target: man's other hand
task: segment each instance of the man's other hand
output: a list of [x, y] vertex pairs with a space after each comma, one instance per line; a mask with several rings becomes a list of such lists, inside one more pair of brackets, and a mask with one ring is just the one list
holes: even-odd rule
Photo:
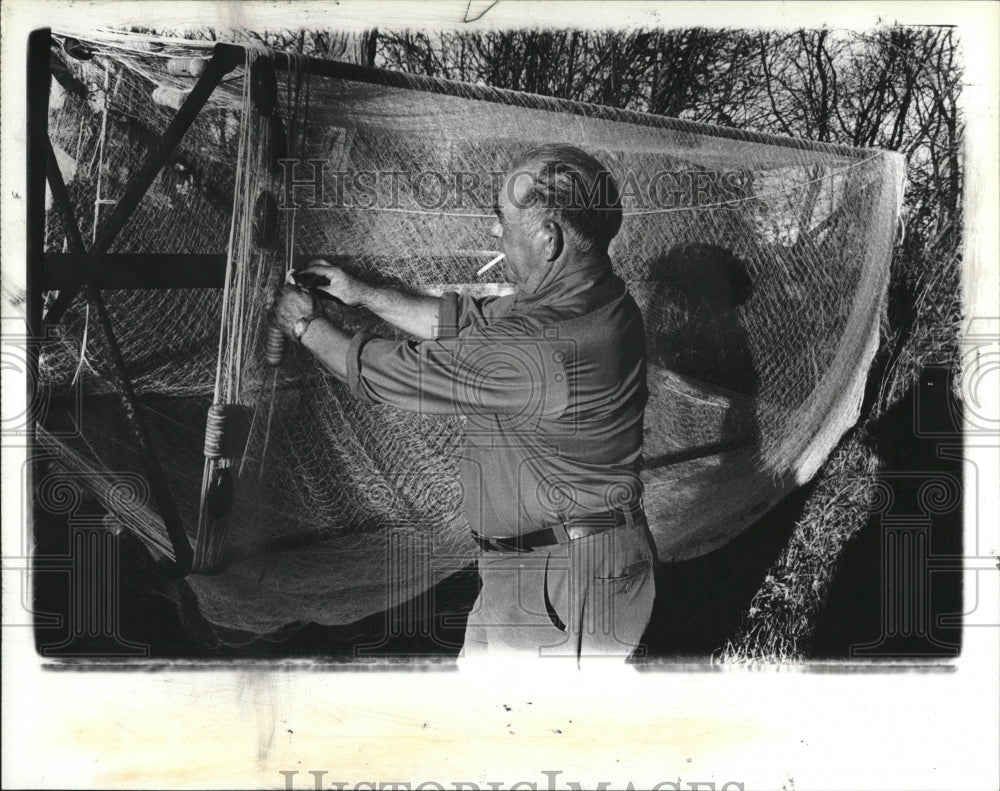
[[393, 287], [370, 285], [323, 258], [313, 258], [301, 269], [288, 275], [289, 283], [297, 276], [311, 282], [310, 293], [324, 292], [348, 306], [363, 306], [381, 318], [408, 333], [422, 339], [434, 338], [439, 324], [440, 298], [433, 296], [410, 293]]
[[293, 337], [293, 329], [296, 322], [302, 317], [323, 316], [322, 312], [315, 296], [308, 291], [299, 287], [286, 285], [282, 288], [271, 312], [271, 320], [286, 336]]
[[309, 261], [300, 273], [323, 277], [328, 281], [326, 285], [318, 285], [313, 287], [330, 295], [347, 305], [358, 305], [361, 301], [364, 284], [343, 271], [340, 267], [333, 265], [320, 257]]

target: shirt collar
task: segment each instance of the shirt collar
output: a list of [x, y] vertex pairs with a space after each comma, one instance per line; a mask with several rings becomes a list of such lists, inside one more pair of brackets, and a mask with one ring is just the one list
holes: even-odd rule
[[612, 285], [614, 281], [620, 282], [613, 272], [609, 258], [605, 256], [601, 259], [560, 273], [557, 277], [540, 289], [530, 294], [526, 294], [519, 291], [515, 292], [514, 307], [544, 306], [558, 307], [579, 302], [591, 302], [593, 298], [607, 289], [599, 287]]

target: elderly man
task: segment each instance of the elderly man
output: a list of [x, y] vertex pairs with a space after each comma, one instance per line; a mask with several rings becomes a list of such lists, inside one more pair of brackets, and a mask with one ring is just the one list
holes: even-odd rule
[[478, 564], [483, 587], [469, 616], [463, 653], [466, 658], [514, 653], [545, 657], [629, 657], [639, 644], [653, 604], [655, 550], [642, 509], [639, 470], [647, 392], [642, 318], [624, 283], [613, 273], [607, 248], [621, 225], [621, 203], [615, 182], [600, 162], [576, 147], [551, 145], [534, 149], [512, 164], [495, 206], [497, 218], [492, 230], [504, 254], [507, 279], [516, 287], [512, 295], [477, 299], [449, 292], [439, 299], [371, 286], [320, 260], [305, 269], [329, 282], [321, 288], [347, 304], [364, 306], [420, 340], [400, 341], [374, 338], [362, 332], [352, 338], [317, 314], [314, 298], [302, 289], [287, 287], [275, 307], [274, 322], [348, 384], [355, 397], [428, 414], [461, 414], [467, 418], [461, 468], [465, 508], [475, 539], [483, 549]]

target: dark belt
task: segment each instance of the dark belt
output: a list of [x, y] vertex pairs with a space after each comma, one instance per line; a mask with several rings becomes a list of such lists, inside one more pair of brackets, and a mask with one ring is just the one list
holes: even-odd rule
[[614, 529], [630, 526], [645, 518], [641, 506], [634, 506], [624, 510], [614, 510], [585, 516], [556, 525], [521, 535], [501, 538], [487, 538], [473, 531], [472, 536], [483, 550], [501, 552], [530, 552], [536, 549], [561, 544]]

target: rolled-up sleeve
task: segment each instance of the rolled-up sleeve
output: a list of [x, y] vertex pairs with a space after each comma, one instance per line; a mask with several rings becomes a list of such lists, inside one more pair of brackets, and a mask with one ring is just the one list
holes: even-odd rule
[[510, 334], [484, 337], [465, 334], [422, 341], [400, 341], [374, 338], [360, 334], [350, 342], [347, 365], [348, 383], [355, 397], [371, 402], [388, 404], [409, 411], [427, 414], [557, 416], [566, 410], [569, 400], [569, 385], [565, 350], [551, 340]]
[[366, 332], [358, 332], [351, 340], [348, 346], [346, 358], [346, 382], [353, 396], [369, 403], [373, 400], [369, 399], [361, 386], [360, 372], [361, 368], [360, 357], [363, 346], [376, 337]]
[[440, 297], [439, 318], [439, 324], [437, 330], [437, 338], [448, 338], [458, 336], [459, 328], [459, 295], [455, 292], [446, 292]]
[[512, 296], [489, 296], [476, 298], [469, 295], [455, 292], [445, 292], [440, 298], [439, 316], [436, 337], [441, 338], [455, 337], [475, 327], [482, 327], [509, 307]]

